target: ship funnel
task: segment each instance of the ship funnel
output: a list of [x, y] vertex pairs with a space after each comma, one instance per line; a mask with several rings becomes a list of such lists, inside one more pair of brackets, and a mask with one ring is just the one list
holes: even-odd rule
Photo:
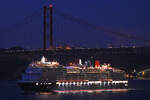
[[95, 67], [100, 67], [100, 63], [99, 60], [95, 60]]

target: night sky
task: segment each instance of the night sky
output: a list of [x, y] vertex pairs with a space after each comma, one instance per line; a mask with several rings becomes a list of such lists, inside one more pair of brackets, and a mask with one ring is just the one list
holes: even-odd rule
[[[43, 15], [42, 8], [45, 4], [48, 6], [50, 2], [53, 3], [56, 13], [54, 9], [54, 35], [55, 45], [69, 45], [79, 47], [93, 47], [91, 48], [100, 47], [107, 47], [107, 44], [112, 44], [117, 46], [123, 43], [133, 42], [136, 44], [146, 46], [149, 44], [147, 43], [136, 40], [131, 40], [114, 35], [109, 32], [105, 32], [98, 29], [98, 30], [82, 22], [84, 20], [93, 25], [103, 27], [106, 29], [126, 34], [130, 34], [139, 37], [150, 38], [150, 0], [46, 0], [0, 0], [0, 14], [1, 12], [0, 19], [0, 48], [8, 48], [16, 46], [21, 46], [28, 49], [38, 48], [42, 48], [42, 35], [43, 29], [42, 31], [43, 26], [42, 17]], [[76, 23], [74, 19], [67, 19], [67, 17], [59, 15], [59, 11], [71, 16], [81, 19], [81, 21], [77, 21]], [[47, 33], [48, 35], [49, 30], [48, 28]], [[49, 27], [49, 24], [46, 25]], [[49, 19], [48, 20], [49, 23]]]

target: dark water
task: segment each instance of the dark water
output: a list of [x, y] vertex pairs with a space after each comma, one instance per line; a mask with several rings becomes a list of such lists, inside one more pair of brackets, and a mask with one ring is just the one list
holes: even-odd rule
[[81, 92], [73, 93], [75, 92], [69, 93], [44, 93], [38, 94], [40, 93], [32, 94], [26, 94], [22, 93], [21, 89], [16, 85], [16, 82], [10, 81], [0, 81], [0, 100], [150, 100], [150, 85], [148, 81], [144, 81], [136, 82], [136, 81], [132, 83], [134, 87], [134, 83], [136, 88], [138, 89], [133, 89], [126, 91], [113, 91], [115, 92], [110, 91], [106, 91], [90, 92]]

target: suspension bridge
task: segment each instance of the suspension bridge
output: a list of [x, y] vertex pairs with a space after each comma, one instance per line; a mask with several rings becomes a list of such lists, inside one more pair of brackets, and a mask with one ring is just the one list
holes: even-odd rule
[[[114, 66], [122, 69], [128, 72], [132, 72], [133, 68], [139, 71], [143, 70], [143, 66], [150, 66], [149, 58], [150, 60], [150, 48], [148, 44], [150, 43], [150, 39], [146, 37], [137, 36], [130, 33], [125, 32], [121, 32], [119, 29], [117, 30], [110, 29], [106, 27], [98, 25], [89, 21], [73, 15], [66, 13], [55, 7], [51, 6], [44, 8], [47, 10], [43, 10], [43, 8], [39, 9], [34, 12], [29, 16], [27, 16], [21, 21], [1, 31], [1, 40], [6, 45], [15, 48], [3, 49], [0, 50], [0, 54], [1, 64], [7, 66], [11, 66], [9, 62], [16, 61], [21, 60], [30, 62], [31, 61], [39, 58], [43, 55], [51, 59], [56, 59], [61, 62], [65, 63], [73, 59], [78, 59], [80, 58], [84, 60], [93, 58], [100, 60], [101, 63], [110, 63]], [[18, 68], [13, 68], [16, 69], [21, 70], [18, 65], [14, 65], [14, 67], [18, 66]], [[50, 45], [54, 47], [56, 49], [50, 49]], [[47, 49], [44, 52], [43, 49]], [[25, 65], [19, 65], [25, 67]], [[148, 67], [144, 67], [148, 69]]]
[[[43, 48], [43, 30], [44, 32], [43, 25], [43, 19], [45, 15], [45, 27], [47, 27], [47, 29], [45, 29], [46, 33], [45, 34], [47, 35], [46, 40], [47, 43], [46, 48], [49, 48], [49, 46], [52, 41], [48, 42], [51, 37], [49, 33], [49, 31], [53, 30], [53, 34], [54, 44], [55, 47], [67, 45], [74, 47], [90, 48], [96, 48], [117, 47], [140, 47], [149, 46], [150, 42], [150, 39], [146, 37], [143, 37], [135, 35], [129, 32], [123, 32], [118, 29], [119, 30], [110, 29], [106, 27], [98, 25], [87, 20], [81, 18], [77, 16], [74, 16], [70, 14], [64, 12], [54, 6], [53, 9], [52, 14], [50, 11], [50, 7], [47, 7], [47, 11], [46, 9], [45, 14], [43, 17], [44, 10], [43, 12], [43, 8], [41, 8], [35, 11], [30, 15], [25, 17], [20, 21], [19, 21], [11, 26], [1, 31], [1, 43], [7, 45], [8, 47], [12, 47], [19, 46], [28, 49], [36, 49]], [[49, 19], [52, 15], [53, 19]], [[50, 27], [53, 26], [53, 28]]]

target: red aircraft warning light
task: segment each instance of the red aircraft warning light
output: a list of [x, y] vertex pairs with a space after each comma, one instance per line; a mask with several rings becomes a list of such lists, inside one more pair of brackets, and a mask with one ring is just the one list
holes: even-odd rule
[[48, 6], [51, 8], [54, 6], [51, 4]]

